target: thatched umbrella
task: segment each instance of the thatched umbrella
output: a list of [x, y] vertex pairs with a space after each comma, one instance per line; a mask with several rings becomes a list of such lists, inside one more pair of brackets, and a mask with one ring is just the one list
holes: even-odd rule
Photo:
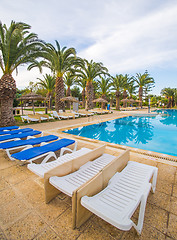
[[130, 99], [129, 100], [130, 103], [134, 103], [136, 101], [132, 98]]
[[127, 99], [122, 99], [121, 102], [128, 103], [126, 102], [130, 102], [130, 100], [126, 98]]
[[130, 99], [124, 98], [126, 99], [122, 99], [121, 102], [125, 103], [126, 105], [123, 104], [126, 108], [127, 106], [127, 102], [130, 102]]
[[[31, 92], [28, 94], [24, 95], [18, 99], [22, 102], [23, 101], [29, 102], [27, 101], [32, 101], [33, 114], [35, 114], [34, 105], [34, 101], [41, 100], [45, 100], [45, 97], [42, 96], [38, 94]], [[23, 105], [22, 107], [22, 115], [23, 113]]]
[[92, 102], [107, 103], [108, 103], [108, 101], [102, 98], [97, 98], [99, 99], [94, 99]]
[[[95, 99], [91, 102], [98, 102], [103, 104], [104, 103], [108, 103], [108, 101], [100, 97], [101, 98]], [[102, 107], [103, 109], [103, 106]]]
[[[67, 96], [69, 97], [64, 97], [59, 100], [63, 101], [67, 101], [71, 103], [72, 102], [76, 102], [79, 103], [79, 101], [75, 98], [71, 96]], [[71, 110], [71, 104], [70, 105], [70, 112]]]

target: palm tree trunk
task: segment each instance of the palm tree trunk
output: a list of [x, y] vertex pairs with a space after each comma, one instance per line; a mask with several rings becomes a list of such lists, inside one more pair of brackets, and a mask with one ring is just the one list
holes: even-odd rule
[[120, 92], [118, 91], [117, 90], [115, 96], [116, 94], [116, 110], [120, 110]]
[[65, 107], [64, 102], [60, 100], [60, 99], [64, 97], [64, 88], [63, 77], [58, 77], [56, 78], [55, 93], [55, 109], [58, 113], [59, 110], [61, 110], [65, 111]]
[[85, 87], [82, 92], [82, 107], [85, 108]]
[[13, 114], [13, 98], [8, 98], [10, 99], [1, 99], [0, 102], [0, 127], [9, 126], [15, 125], [15, 120]]
[[86, 96], [87, 100], [86, 101], [86, 109], [88, 110], [93, 108], [93, 102], [92, 102], [94, 98], [94, 90], [92, 82], [88, 81], [86, 85]]
[[[123, 95], [123, 99], [126, 99], [127, 98], [127, 94], [126, 90], [124, 90]], [[124, 109], [126, 106], [126, 102], [124, 100], [123, 105]]]
[[[107, 100], [106, 97], [105, 93], [104, 95], [103, 93], [102, 98], [105, 100]], [[105, 109], [105, 103], [102, 103], [102, 107], [101, 105], [102, 109]]]
[[[66, 91], [66, 97], [71, 96], [71, 90], [69, 86], [68, 87]], [[71, 102], [67, 102], [66, 104], [67, 108], [70, 108]]]
[[142, 109], [142, 99], [143, 93], [143, 89], [140, 85], [139, 90], [139, 98], [140, 102], [139, 105]]
[[16, 85], [15, 81], [11, 75], [12, 74], [4, 74], [0, 80], [0, 126], [10, 126], [15, 124], [15, 120], [13, 116], [13, 101], [16, 91]]
[[111, 97], [110, 102], [110, 107], [112, 107], [113, 103], [113, 99]]

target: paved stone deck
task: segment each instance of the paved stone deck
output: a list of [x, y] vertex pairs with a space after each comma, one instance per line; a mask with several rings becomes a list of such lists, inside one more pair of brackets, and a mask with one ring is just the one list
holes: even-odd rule
[[[8, 239], [12, 240], [19, 239], [33, 239], [37, 240], [48, 239], [76, 239], [80, 240], [91, 239], [119, 239], [124, 240], [141, 239], [145, 240], [152, 239], [166, 240], [177, 239], [177, 163], [170, 162], [166, 161], [162, 162], [156, 158], [151, 158], [144, 155], [133, 153], [131, 155], [131, 159], [140, 162], [155, 166], [159, 169], [158, 175], [157, 188], [155, 194], [150, 193], [147, 203], [143, 230], [141, 236], [137, 235], [134, 228], [127, 232], [121, 231], [95, 216], [92, 216], [80, 229], [72, 230], [71, 223], [71, 199], [62, 193], [47, 205], [44, 201], [44, 193], [43, 180], [32, 173], [27, 169], [26, 165], [20, 166], [15, 162], [9, 161], [4, 151], [0, 151], [0, 239]], [[86, 118], [82, 118], [75, 120], [57, 121], [57, 122], [37, 124], [33, 125], [34, 129], [42, 130], [46, 132], [58, 128], [85, 122]], [[83, 147], [94, 148], [95, 144], [83, 141], [79, 141], [79, 148]], [[107, 146], [107, 152], [115, 155], [119, 155], [121, 151]], [[104, 118], [115, 117], [117, 113], [115, 114], [102, 117]], [[138, 215], [137, 210], [133, 217], [136, 222]]]

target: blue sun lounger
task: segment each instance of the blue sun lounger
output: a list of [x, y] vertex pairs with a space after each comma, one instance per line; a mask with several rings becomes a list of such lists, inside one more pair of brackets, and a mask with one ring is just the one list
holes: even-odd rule
[[12, 130], [17, 129], [20, 127], [18, 126], [11, 126], [7, 127], [2, 127], [1, 126], [0, 131]]
[[30, 138], [28, 137], [36, 135], [41, 134], [42, 137], [42, 132], [40, 131], [33, 130], [31, 131], [30, 131], [22, 133], [17, 134], [9, 135], [0, 136], [0, 142], [8, 141], [12, 141], [19, 140], [23, 138]]
[[25, 129], [20, 129], [9, 131], [11, 130], [5, 131], [0, 131], [0, 135], [6, 135], [11, 134], [9, 135], [16, 134], [25, 132], [32, 131], [34, 130], [30, 128], [23, 128]]
[[[38, 147], [33, 147], [35, 148], [25, 150], [17, 153], [12, 154], [11, 157], [14, 159], [12, 160], [28, 161], [31, 163], [35, 160], [42, 157], [45, 157], [42, 162], [42, 163], [46, 163], [49, 159], [49, 158], [54, 157], [56, 160], [57, 158], [55, 152], [61, 149], [60, 156], [62, 155], [65, 150], [72, 151], [70, 152], [76, 151], [77, 146], [77, 142], [74, 140], [64, 138], [48, 144]], [[70, 149], [65, 147], [75, 143], [75, 145], [73, 151]]]
[[11, 151], [24, 148], [23, 150], [25, 150], [33, 147], [33, 145], [41, 144], [41, 146], [46, 144], [48, 142], [53, 141], [58, 139], [58, 137], [54, 135], [47, 135], [49, 136], [37, 137], [39, 138], [34, 137], [33, 139], [21, 140], [6, 142], [0, 143], [0, 149], [5, 149], [8, 156], [12, 161], [13, 159], [11, 157], [10, 151]]

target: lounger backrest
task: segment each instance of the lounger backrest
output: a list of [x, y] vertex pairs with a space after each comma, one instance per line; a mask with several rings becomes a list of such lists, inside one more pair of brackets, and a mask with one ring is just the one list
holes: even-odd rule
[[104, 153], [106, 145], [102, 145], [104, 146], [99, 147], [84, 155], [84, 156], [85, 157], [81, 156], [76, 159], [72, 161], [72, 172], [76, 171], [83, 165], [89, 161], [93, 161], [95, 159], [99, 157]]
[[91, 161], [97, 158], [103, 154], [105, 150], [105, 145], [91, 151], [90, 152], [69, 161], [52, 169], [46, 173], [44, 175], [44, 184], [46, 196], [46, 202], [48, 202], [52, 199], [57, 195], [58, 195], [58, 190], [55, 189], [49, 182], [49, 178], [53, 176], [57, 176], [59, 177], [64, 176], [73, 172], [77, 170], [83, 165], [89, 161]]
[[70, 160], [70, 161], [67, 162], [52, 169], [45, 174], [44, 177], [46, 179], [50, 176], [57, 176], [59, 177], [64, 176], [75, 171], [76, 171], [83, 165], [89, 161], [91, 161], [97, 158], [103, 154], [105, 149], [105, 145], [102, 146], [91, 151], [83, 155]]

